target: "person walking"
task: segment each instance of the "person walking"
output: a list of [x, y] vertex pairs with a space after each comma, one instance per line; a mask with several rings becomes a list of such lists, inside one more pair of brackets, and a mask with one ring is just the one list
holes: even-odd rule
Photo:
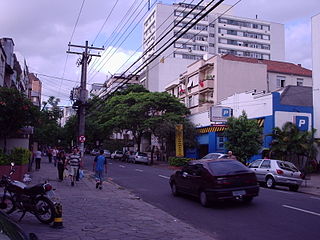
[[54, 163], [55, 168], [57, 164], [57, 157], [58, 151], [56, 147], [54, 147], [54, 149], [52, 151], [52, 155]]
[[93, 170], [95, 171], [96, 183], [96, 190], [98, 187], [101, 191], [102, 188], [102, 184], [104, 179], [104, 173], [108, 172], [107, 171], [107, 161], [105, 156], [104, 155], [104, 151], [102, 150], [100, 150], [100, 154], [99, 155], [95, 157], [93, 165]]
[[74, 186], [75, 184], [76, 179], [78, 170], [80, 168], [81, 164], [81, 157], [76, 147], [72, 150], [74, 151], [69, 155], [68, 159], [68, 163], [70, 167], [69, 172], [69, 173], [71, 177], [71, 186]]
[[36, 166], [36, 171], [40, 170], [41, 159], [42, 155], [41, 151], [38, 149], [39, 150], [35, 151], [34, 155]]
[[63, 150], [59, 152], [57, 156], [57, 163], [58, 175], [59, 181], [63, 181], [63, 173], [65, 169], [66, 165], [66, 158], [65, 153]]
[[52, 150], [50, 147], [47, 151], [47, 154], [49, 161], [50, 164], [52, 161]]

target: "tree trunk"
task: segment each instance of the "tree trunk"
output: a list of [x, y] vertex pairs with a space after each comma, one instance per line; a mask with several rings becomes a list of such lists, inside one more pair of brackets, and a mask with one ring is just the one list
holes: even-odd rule
[[140, 134], [139, 137], [138, 135], [136, 139], [137, 145], [137, 151], [140, 152], [141, 138]]
[[5, 134], [3, 137], [4, 144], [3, 149], [3, 153], [5, 154], [7, 150], [7, 137]]

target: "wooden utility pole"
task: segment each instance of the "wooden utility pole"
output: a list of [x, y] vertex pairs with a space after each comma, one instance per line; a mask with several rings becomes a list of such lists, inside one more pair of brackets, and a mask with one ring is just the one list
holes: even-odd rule
[[[78, 132], [78, 145], [80, 145], [81, 156], [82, 155], [83, 157], [84, 152], [85, 130], [85, 108], [87, 100], [88, 94], [88, 92], [86, 88], [87, 74], [87, 66], [89, 62], [89, 59], [94, 56], [96, 57], [100, 57], [100, 54], [95, 54], [89, 53], [88, 49], [89, 50], [104, 50], [104, 48], [93, 47], [89, 47], [88, 45], [88, 41], [86, 41], [84, 46], [78, 45], [74, 45], [70, 43], [68, 44], [69, 48], [68, 52], [66, 53], [82, 55], [82, 59], [81, 59], [80, 63], [82, 66], [81, 76], [80, 93], [78, 97], [77, 96], [78, 105], [79, 109], [78, 110], [79, 125]], [[70, 47], [83, 48], [85, 48], [84, 49], [83, 53], [79, 52], [70, 51]]]

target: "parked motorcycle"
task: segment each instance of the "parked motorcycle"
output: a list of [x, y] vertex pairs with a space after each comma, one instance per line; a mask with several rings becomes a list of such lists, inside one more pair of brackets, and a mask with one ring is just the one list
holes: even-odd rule
[[20, 222], [27, 212], [34, 214], [39, 221], [46, 224], [53, 222], [55, 214], [55, 204], [53, 200], [54, 194], [53, 189], [51, 184], [47, 183], [38, 184], [30, 187], [19, 181], [11, 180], [11, 175], [15, 172], [14, 168], [14, 162], [11, 165], [11, 170], [8, 177], [4, 175], [0, 181], [0, 186], [5, 188], [4, 189], [3, 193], [0, 197], [0, 210], [8, 214], [10, 214], [17, 210], [21, 211], [22, 214], [19, 220]]

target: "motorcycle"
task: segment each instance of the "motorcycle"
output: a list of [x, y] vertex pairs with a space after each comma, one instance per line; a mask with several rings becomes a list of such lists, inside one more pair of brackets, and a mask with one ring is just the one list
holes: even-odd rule
[[55, 202], [51, 200], [54, 196], [52, 185], [46, 182], [29, 187], [22, 182], [11, 180], [11, 175], [15, 172], [14, 168], [14, 163], [11, 163], [11, 169], [8, 177], [4, 175], [0, 181], [0, 186], [5, 188], [4, 189], [3, 193], [0, 197], [0, 209], [7, 214], [10, 214], [17, 210], [21, 211], [22, 214], [19, 220], [20, 222], [25, 215], [27, 211], [31, 213], [42, 223], [49, 224], [54, 221], [55, 213]]

